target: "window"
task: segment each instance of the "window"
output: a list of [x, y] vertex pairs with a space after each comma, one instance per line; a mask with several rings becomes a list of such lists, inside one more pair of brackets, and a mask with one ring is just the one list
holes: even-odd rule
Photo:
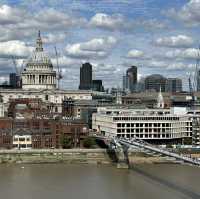
[[117, 127], [121, 127], [121, 123], [117, 123]]
[[45, 100], [48, 100], [49, 98], [49, 96], [47, 95], [45, 95]]

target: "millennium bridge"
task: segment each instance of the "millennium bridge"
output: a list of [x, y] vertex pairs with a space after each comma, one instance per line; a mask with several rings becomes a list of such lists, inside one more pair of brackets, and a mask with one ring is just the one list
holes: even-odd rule
[[150, 144], [140, 139], [136, 138], [130, 138], [132, 139], [124, 138], [120, 138], [114, 137], [116, 138], [111, 138], [103, 136], [95, 136], [95, 137], [103, 140], [109, 143], [109, 147], [115, 150], [124, 150], [124, 146], [127, 150], [127, 148], [131, 148], [136, 147], [142, 149], [144, 153], [146, 153], [152, 155], [159, 154], [157, 155], [162, 155], [168, 157], [175, 158], [175, 159], [183, 162], [188, 163], [192, 165], [200, 166], [200, 160], [199, 160], [196, 158], [189, 157], [185, 155], [176, 153], [170, 149], [160, 147], [160, 146]]

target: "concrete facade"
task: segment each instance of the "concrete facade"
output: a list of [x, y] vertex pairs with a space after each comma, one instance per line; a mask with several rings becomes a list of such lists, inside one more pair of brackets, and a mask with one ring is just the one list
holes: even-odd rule
[[160, 142], [164, 142], [180, 140], [186, 138], [192, 138], [192, 121], [189, 115], [180, 115], [172, 114], [165, 110], [163, 112], [162, 109], [156, 111], [156, 108], [154, 111], [150, 109], [146, 111], [144, 110], [131, 110], [133, 111], [128, 110], [114, 111], [113, 112], [108, 110], [99, 112], [93, 115], [93, 120], [92, 118], [93, 123], [92, 128], [99, 133], [103, 134], [109, 137], [113, 137], [117, 136], [119, 137], [134, 138], [138, 138], [151, 141], [154, 140]]

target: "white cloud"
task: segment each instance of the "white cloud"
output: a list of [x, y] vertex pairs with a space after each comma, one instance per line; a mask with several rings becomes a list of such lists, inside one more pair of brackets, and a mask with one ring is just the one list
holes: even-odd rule
[[48, 35], [43, 36], [42, 40], [43, 40], [44, 43], [49, 43], [54, 44], [59, 43], [64, 41], [66, 37], [66, 34], [64, 33], [56, 33], [54, 34], [50, 33], [46, 34]]
[[[81, 17], [76, 17], [70, 16], [67, 14], [63, 12], [57, 10], [53, 8], [46, 8], [36, 13], [36, 12], [31, 13], [21, 8], [17, 8], [6, 5], [2, 5], [4, 6], [0, 6], [0, 41], [18, 40], [32, 37], [37, 30], [56, 32], [61, 31], [65, 31], [73, 27], [81, 27], [86, 25], [87, 20]], [[48, 40], [52, 40], [52, 38], [48, 38]]]
[[121, 15], [108, 15], [104, 13], [98, 13], [92, 17], [89, 23], [89, 25], [102, 28], [113, 30], [120, 29], [124, 27], [125, 21], [124, 17]]
[[140, 58], [144, 56], [144, 52], [139, 50], [133, 49], [129, 51], [127, 55], [127, 58]]
[[149, 30], [150, 29], [155, 31], [158, 29], [162, 29], [167, 27], [168, 26], [165, 21], [162, 21], [162, 22], [154, 18], [152, 19], [129, 19], [120, 14], [116, 15], [110, 15], [103, 13], [98, 13], [92, 17], [89, 22], [89, 25], [93, 27], [97, 27], [100, 28], [114, 31], [117, 30], [129, 31], [133, 31], [139, 28], [144, 28]]
[[65, 13], [58, 11], [52, 8], [48, 8], [50, 9], [43, 10], [38, 13], [34, 15], [33, 21], [27, 21], [26, 25], [29, 26], [33, 27], [35, 26], [43, 30], [51, 30], [66, 29], [73, 26], [84, 25], [86, 22], [86, 20], [80, 17], [78, 18], [74, 18], [70, 16]]
[[[63, 68], [69, 69], [76, 68], [76, 69], [80, 67], [82, 60], [72, 59], [68, 57], [64, 56], [60, 56], [59, 58], [58, 56], [58, 62], [60, 67]], [[57, 63], [56, 58], [52, 58], [51, 60], [54, 66], [55, 66], [55, 68]]]
[[13, 8], [7, 5], [3, 5], [1, 6], [0, 7], [0, 24], [2, 25], [9, 24], [13, 24], [19, 22], [23, 17], [25, 12], [23, 11], [25, 10], [16, 9], [18, 8]]
[[179, 49], [171, 51], [167, 51], [165, 54], [166, 58], [168, 58], [175, 59], [173, 58], [180, 59], [195, 59], [199, 58], [200, 54], [199, 50], [194, 48], [190, 48], [183, 50], [179, 50]]
[[187, 26], [198, 25], [200, 24], [200, 11], [199, 13], [200, 7], [200, 0], [190, 0], [179, 10], [177, 10], [173, 8], [167, 11], [166, 13], [168, 16], [184, 21]]
[[0, 55], [1, 59], [3, 56], [3, 58], [8, 57], [8, 58], [12, 56], [17, 57], [25, 57], [29, 56], [33, 49], [33, 47], [26, 46], [25, 42], [20, 41], [16, 40], [12, 40], [14, 41], [1, 42], [0, 45]]
[[154, 31], [166, 28], [168, 28], [169, 25], [168, 24], [166, 21], [159, 21], [158, 19], [154, 18], [150, 19], [144, 19], [136, 20], [132, 22], [132, 27], [137, 28], [144, 28], [148, 30], [152, 30], [150, 31], [154, 30]]
[[184, 35], [176, 35], [178, 36], [174, 36], [168, 37], [158, 38], [155, 42], [156, 45], [166, 47], [175, 47], [177, 48], [190, 47], [194, 42], [192, 38], [188, 36]]
[[117, 42], [117, 41], [114, 37], [110, 36], [108, 37], [100, 38], [96, 38], [91, 40], [87, 42], [72, 44], [67, 45], [65, 49], [68, 56], [70, 56], [76, 58], [88, 58], [92, 59], [101, 58], [107, 57], [112, 48]]

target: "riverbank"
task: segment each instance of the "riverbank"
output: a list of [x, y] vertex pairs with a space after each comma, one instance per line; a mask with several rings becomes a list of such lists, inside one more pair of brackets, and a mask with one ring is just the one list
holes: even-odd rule
[[42, 163], [74, 163], [95, 164], [111, 164], [112, 162], [107, 153], [107, 149], [43, 149], [39, 150], [0, 150], [0, 163], [29, 163], [33, 164]]
[[[28, 163], [32, 164], [47, 163], [63, 163], [92, 164], [111, 164], [116, 163], [112, 156], [112, 154], [108, 154], [107, 149], [41, 149], [39, 150], [35, 149], [33, 150], [0, 150], [0, 164], [7, 163]], [[164, 157], [157, 156], [157, 157], [150, 156], [140, 151], [134, 150], [129, 150], [128, 154], [129, 164], [131, 165], [148, 163], [146, 164], [161, 163], [169, 163], [176, 162], [175, 159]], [[200, 154], [194, 154], [191, 156], [200, 157]]]

